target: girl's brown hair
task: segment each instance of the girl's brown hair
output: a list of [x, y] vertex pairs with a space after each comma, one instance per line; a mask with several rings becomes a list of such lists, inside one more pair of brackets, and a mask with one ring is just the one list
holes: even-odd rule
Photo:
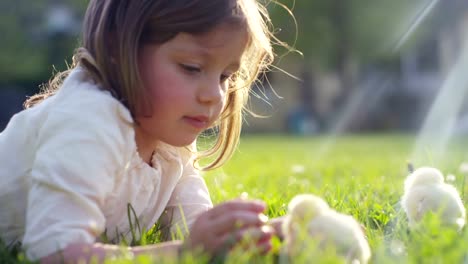
[[226, 105], [216, 126], [218, 136], [213, 147], [200, 153], [199, 157], [215, 157], [212, 161], [201, 169], [209, 170], [220, 166], [230, 158], [235, 150], [239, 140], [243, 116], [251, 86], [261, 72], [272, 62], [273, 56], [271, 44], [270, 22], [266, 9], [255, 0], [133, 0], [129, 1], [113, 0], [90, 0], [84, 19], [82, 41], [82, 47], [78, 48], [73, 57], [73, 63], [70, 69], [57, 74], [42, 93], [31, 97], [25, 102], [25, 107], [30, 107], [54, 94], [70, 71], [77, 66], [83, 67], [102, 88], [109, 91], [128, 108], [133, 116], [138, 112], [150, 113], [151, 106], [139, 76], [137, 62], [138, 50], [144, 43], [164, 43], [182, 32], [192, 34], [202, 34], [227, 21], [240, 21], [245, 27], [249, 36], [249, 42], [244, 53], [240, 69], [230, 79]]

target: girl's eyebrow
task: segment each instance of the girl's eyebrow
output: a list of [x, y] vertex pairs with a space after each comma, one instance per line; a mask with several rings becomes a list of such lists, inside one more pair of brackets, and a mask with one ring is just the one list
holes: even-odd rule
[[188, 54], [200, 56], [206, 58], [210, 58], [214, 56], [208, 49], [199, 48], [195, 47], [186, 47], [180, 46], [182, 47], [175, 47], [174, 50], [176, 52], [186, 53]]
[[[174, 48], [175, 53], [176, 52], [180, 52], [184, 54], [199, 56], [205, 59], [210, 60], [214, 58], [215, 56], [210, 50], [209, 48], [199, 47], [189, 47], [179, 46]], [[240, 61], [236, 60], [236, 61], [230, 64], [229, 64], [227, 68], [232, 69], [236, 72], [240, 67]]]
[[179, 45], [174, 48], [175, 51], [178, 52], [193, 54], [203, 57], [210, 58], [214, 57], [213, 51], [212, 53], [210, 50], [210, 48], [204, 47], [198, 46], [200, 45], [194, 45], [186, 44], [184, 45]]

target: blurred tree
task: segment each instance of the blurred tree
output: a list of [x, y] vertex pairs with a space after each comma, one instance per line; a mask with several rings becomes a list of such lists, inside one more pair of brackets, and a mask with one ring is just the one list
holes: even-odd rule
[[[308, 64], [313, 66], [308, 70], [319, 69], [336, 72], [340, 82], [341, 93], [337, 100], [337, 107], [341, 107], [354, 88], [356, 80], [356, 74], [359, 70], [360, 65], [366, 65], [372, 63], [387, 63], [398, 60], [400, 50], [418, 39], [427, 27], [416, 25], [420, 16], [430, 16], [423, 13], [429, 5], [437, 0], [418, 0], [412, 1], [400, 0], [280, 0], [271, 2], [268, 7], [279, 38], [289, 43], [294, 43], [295, 47], [304, 54], [304, 59]], [[293, 15], [288, 12], [289, 8]]]
[[[336, 71], [341, 77], [342, 86], [351, 91], [353, 84], [352, 70], [354, 65], [365, 64], [376, 59], [391, 58], [393, 49], [409, 27], [414, 22], [414, 18], [430, 0], [391, 0], [278, 0], [269, 2], [268, 7], [275, 26], [282, 30], [276, 34], [288, 43], [294, 43], [297, 48], [304, 53], [305, 60], [314, 67]], [[65, 59], [69, 60], [74, 48], [78, 46], [79, 37], [77, 33], [69, 38], [65, 38], [61, 32], [48, 29], [48, 25], [51, 20], [50, 11], [54, 5], [66, 5], [73, 11], [72, 16], [80, 21], [89, 1], [75, 0], [17, 0], [13, 1], [0, 1], [0, 39], [1, 43], [0, 54], [0, 83], [32, 83], [43, 82], [49, 78], [54, 64], [59, 70], [65, 67]], [[283, 8], [281, 3], [292, 11], [296, 20]]]
[[[55, 49], [50, 49], [51, 40], [51, 32], [47, 27], [47, 22], [51, 13], [48, 12], [57, 1], [53, 0], [17, 0], [13, 1], [0, 1], [0, 39], [1, 43], [0, 54], [0, 83], [0, 87], [10, 84], [25, 86], [36, 85], [47, 80], [50, 76], [53, 68], [50, 57], [52, 53], [59, 52]], [[72, 39], [66, 40], [62, 39], [58, 39], [56, 44], [61, 46], [70, 56], [61, 58], [63, 64], [57, 65], [61, 70], [65, 65], [65, 60], [70, 58], [73, 50], [78, 45], [78, 32], [73, 32]], [[70, 7], [72, 11], [71, 15], [81, 14], [86, 6], [86, 1], [72, 0], [63, 0], [59, 2]]]
[[[405, 0], [307, 0], [281, 0], [277, 2], [273, 1], [268, 7], [279, 38], [289, 43], [295, 43], [295, 47], [302, 51], [306, 59], [316, 61], [321, 68], [335, 69], [348, 57], [363, 63], [391, 55], [395, 47], [404, 35], [406, 31], [410, 29], [416, 18], [430, 1], [426, 0], [409, 1]], [[289, 9], [294, 17], [284, 8]]]
[[[33, 80], [44, 74], [44, 67], [37, 67], [44, 64], [45, 59], [45, 55], [43, 51], [44, 47], [37, 41], [33, 41], [38, 37], [38, 27], [40, 19], [40, 14], [42, 9], [38, 1], [2, 1], [0, 4], [0, 28], [2, 45], [0, 51], [0, 71], [1, 81], [8, 83], [14, 81], [21, 81]], [[32, 10], [38, 10], [33, 12]]]

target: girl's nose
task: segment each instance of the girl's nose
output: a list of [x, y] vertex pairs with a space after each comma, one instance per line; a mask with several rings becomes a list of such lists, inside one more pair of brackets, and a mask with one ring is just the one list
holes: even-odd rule
[[225, 93], [225, 92], [223, 88], [223, 84], [221, 83], [220, 82], [218, 78], [213, 78], [213, 80], [209, 80], [203, 83], [199, 89], [197, 96], [198, 101], [203, 104], [216, 104], [222, 101], [224, 97]]

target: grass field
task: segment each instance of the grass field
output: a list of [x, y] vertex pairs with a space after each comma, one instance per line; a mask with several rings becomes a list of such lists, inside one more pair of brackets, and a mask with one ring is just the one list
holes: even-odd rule
[[[263, 199], [268, 205], [267, 215], [272, 218], [286, 214], [287, 203], [295, 195], [301, 193], [310, 193], [318, 195], [325, 199], [334, 210], [352, 215], [363, 225], [372, 251], [371, 263], [468, 263], [468, 253], [468, 233], [464, 230], [460, 232], [447, 228], [441, 227], [435, 217], [425, 219], [425, 227], [415, 231], [408, 231], [405, 217], [399, 208], [398, 203], [403, 191], [403, 183], [407, 173], [407, 164], [415, 139], [412, 135], [360, 135], [335, 138], [319, 137], [253, 136], [243, 136], [239, 150], [230, 162], [220, 169], [206, 173], [205, 177], [215, 204], [239, 196], [245, 192], [250, 198]], [[429, 148], [426, 155], [418, 159], [414, 166], [436, 166], [445, 174], [453, 174], [455, 178], [454, 184], [461, 194], [464, 201], [466, 191], [465, 178], [459, 169], [461, 163], [468, 160], [468, 156], [465, 152], [468, 141], [458, 139], [449, 146], [449, 153], [442, 159], [434, 160]], [[273, 254], [261, 258], [244, 253], [233, 254], [227, 258], [226, 263], [256, 262], [267, 263], [277, 263]], [[338, 260], [329, 251], [314, 253], [313, 263], [334, 263]], [[0, 249], [0, 263], [14, 263], [22, 261]], [[132, 260], [122, 260], [109, 263], [130, 263]], [[278, 250], [280, 243], [276, 240], [274, 250]], [[148, 263], [149, 259], [141, 258], [140, 263]]]

